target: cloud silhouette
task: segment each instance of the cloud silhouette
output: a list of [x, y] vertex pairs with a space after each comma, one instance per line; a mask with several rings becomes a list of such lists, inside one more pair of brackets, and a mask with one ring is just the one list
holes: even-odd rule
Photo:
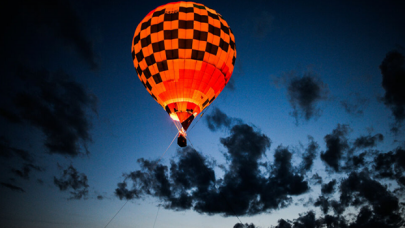
[[312, 136], [308, 136], [309, 143], [302, 156], [302, 162], [300, 166], [301, 168], [302, 173], [304, 173], [311, 170], [314, 160], [318, 154], [319, 146], [317, 142], [315, 142]]
[[405, 118], [405, 90], [403, 89], [405, 86], [405, 59], [404, 55], [397, 51], [392, 51], [387, 53], [385, 57], [380, 66], [382, 77], [382, 85], [385, 91], [383, 99], [385, 105], [390, 108], [395, 119], [398, 124], [401, 124]]
[[[345, 207], [352, 206], [358, 207], [362, 206], [356, 222], [353, 226], [356, 227], [400, 227], [404, 222], [399, 213], [400, 206], [398, 198], [396, 197], [380, 183], [370, 178], [370, 176], [365, 172], [351, 172], [348, 177], [342, 181], [340, 188], [341, 195], [340, 196], [340, 201]], [[371, 209], [367, 206], [363, 206], [365, 203], [370, 205]], [[361, 222], [361, 226], [357, 225]]]
[[[88, 110], [92, 110], [96, 114], [96, 108], [97, 98], [92, 94], [87, 93], [84, 87], [70, 78], [64, 71], [50, 72], [46, 70], [33, 70], [21, 67], [16, 76], [24, 87], [16, 89], [18, 91], [12, 95], [12, 102], [11, 107], [15, 110], [18, 117], [22, 121], [38, 128], [46, 135], [44, 144], [50, 153], [55, 153], [73, 157], [82, 154], [88, 153], [87, 144], [91, 141], [90, 132], [91, 124]], [[23, 156], [23, 151], [8, 147], [10, 152], [10, 150]]]
[[[93, 48], [92, 41], [87, 37], [85, 23], [81, 19], [69, 1], [57, 0], [54, 1], [42, 0], [35, 1], [24, 0], [16, 2], [8, 2], [7, 11], [9, 12], [8, 23], [5, 23], [3, 41], [5, 41], [5, 53], [9, 54], [11, 61], [19, 60], [24, 61], [24, 54], [28, 53], [42, 54], [47, 52], [51, 49], [58, 46], [65, 45], [76, 51], [82, 59], [86, 61], [92, 69], [96, 69], [98, 66]], [[30, 42], [26, 42], [26, 37], [30, 37]], [[44, 40], [49, 40], [49, 42], [44, 42]], [[31, 45], [34, 41], [35, 45]]]
[[339, 172], [341, 168], [340, 163], [341, 158], [342, 159], [343, 155], [349, 148], [349, 146], [348, 141], [346, 136], [347, 136], [349, 129], [348, 125], [342, 125], [338, 124], [338, 126], [333, 130], [331, 134], [327, 134], [324, 138], [327, 147], [326, 151], [321, 153], [321, 160], [323, 161], [336, 172]]
[[230, 129], [233, 125], [239, 123], [239, 124], [243, 122], [240, 119], [229, 117], [218, 108], [214, 106], [214, 109], [210, 114], [206, 114], [206, 116], [204, 120], [208, 127], [211, 131], [216, 131], [220, 129]]
[[[70, 190], [71, 197], [68, 199], [82, 199], [82, 198], [86, 199], [88, 195], [88, 188], [89, 188], [87, 176], [83, 173], [79, 173], [71, 164], [70, 166], [62, 171], [62, 174], [60, 178], [56, 178], [54, 175], [54, 184], [62, 191]], [[61, 170], [62, 167], [58, 165]]]
[[[115, 193], [120, 199], [130, 199], [139, 198], [145, 195], [157, 197], [163, 201], [165, 208], [176, 210], [193, 209], [199, 213], [216, 214], [221, 214], [225, 216], [246, 215], [253, 215], [288, 206], [292, 201], [291, 196], [303, 194], [309, 190], [309, 185], [299, 173], [299, 168], [292, 165], [292, 154], [287, 147], [279, 146], [275, 151], [273, 164], [269, 165], [260, 161], [271, 144], [271, 140], [265, 135], [246, 124], [237, 124], [232, 127], [229, 136], [219, 140], [227, 151], [226, 157], [229, 164], [224, 170], [224, 178], [216, 179], [213, 164], [191, 147], [187, 147], [178, 151], [179, 159], [176, 163], [173, 159], [169, 167], [143, 159], [138, 159], [142, 169], [124, 175], [125, 181], [118, 183]], [[132, 181], [132, 186], [128, 186], [128, 181]], [[262, 173], [261, 168], [267, 169]]]
[[0, 136], [0, 157], [6, 158], [8, 159], [13, 157], [17, 157], [21, 159], [26, 162], [33, 162], [33, 157], [28, 151], [16, 148], [10, 146], [10, 142], [4, 136]]
[[287, 90], [290, 103], [293, 109], [292, 116], [296, 119], [296, 123], [298, 124], [298, 120], [302, 118], [306, 121], [319, 116], [321, 111], [317, 104], [320, 101], [327, 99], [329, 89], [328, 91], [327, 85], [322, 82], [318, 77], [311, 73], [307, 72], [301, 77], [295, 75], [291, 76], [287, 85]]
[[374, 161], [373, 168], [375, 172], [375, 176], [378, 178], [384, 178], [393, 179], [397, 180], [398, 184], [405, 186], [405, 181], [404, 183], [405, 177], [404, 175], [405, 171], [405, 150], [401, 148], [398, 148], [394, 151], [390, 151], [386, 153], [379, 153], [375, 158], [374, 156]]
[[247, 224], [238, 223], [236, 224], [235, 224], [233, 228], [254, 228], [257, 227], [253, 224], [249, 224], [245, 223]]
[[381, 134], [377, 134], [373, 136], [370, 135], [366, 136], [361, 136], [355, 140], [354, 145], [354, 147], [361, 149], [372, 147], [375, 147], [377, 144], [377, 142], [382, 142], [384, 138], [385, 137]]
[[333, 179], [333, 180], [326, 184], [323, 184], [321, 188], [322, 195], [323, 194], [331, 194], [335, 192], [335, 186], [337, 183], [336, 179]]
[[5, 187], [13, 191], [21, 192], [25, 192], [24, 189], [23, 189], [20, 187], [10, 184], [2, 182], [0, 184], [4, 187]]
[[350, 95], [351, 99], [349, 99], [341, 100], [340, 103], [346, 112], [354, 116], [362, 116], [363, 114], [363, 110], [366, 106], [368, 101], [368, 99], [361, 97], [359, 93], [350, 93]]
[[33, 164], [28, 164], [26, 163], [21, 170], [15, 169], [10, 170], [16, 175], [24, 179], [29, 179], [29, 175], [32, 170], [41, 171], [39, 172], [44, 171], [44, 168], [41, 167]]

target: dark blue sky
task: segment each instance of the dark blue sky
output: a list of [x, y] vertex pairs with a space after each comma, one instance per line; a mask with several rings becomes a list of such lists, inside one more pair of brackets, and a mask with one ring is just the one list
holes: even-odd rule
[[136, 75], [131, 56], [131, 42], [137, 25], [151, 11], [167, 1], [85, 1], [42, 0], [36, 1], [10, 1], [9, 7], [3, 9], [2, 66], [0, 89], [0, 222], [3, 227], [104, 227], [125, 202], [129, 201], [108, 227], [242, 227], [239, 222], [253, 224], [249, 227], [315, 227], [314, 223], [329, 224], [342, 227], [400, 227], [404, 223], [405, 165], [405, 59], [405, 3], [401, 1], [207, 1], [199, 2], [219, 12], [232, 28], [236, 40], [237, 58], [231, 81], [199, 121], [193, 121], [188, 134], [192, 146], [182, 150], [174, 143], [155, 165], [178, 132], [167, 113], [149, 95]]

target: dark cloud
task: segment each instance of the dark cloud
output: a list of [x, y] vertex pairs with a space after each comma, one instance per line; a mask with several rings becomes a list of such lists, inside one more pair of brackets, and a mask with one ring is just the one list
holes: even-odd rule
[[315, 142], [313, 138], [314, 137], [308, 136], [309, 143], [302, 156], [302, 161], [300, 166], [301, 168], [302, 173], [304, 173], [308, 171], [312, 168], [313, 162], [316, 157], [318, 153], [319, 146], [317, 142]]
[[365, 159], [368, 152], [363, 152], [358, 155], [354, 155], [348, 158], [348, 160], [345, 167], [347, 170], [356, 169], [357, 169], [366, 165], [366, 163]]
[[346, 112], [354, 116], [362, 116], [363, 114], [363, 110], [365, 107], [369, 99], [363, 98], [357, 93], [351, 93], [351, 99], [343, 100], [340, 101], [340, 103], [343, 107]]
[[97, 100], [95, 96], [87, 93], [83, 86], [72, 80], [68, 75], [61, 71], [53, 73], [46, 70], [40, 70], [36, 71], [25, 68], [21, 68], [16, 75], [21, 81], [21, 85], [25, 85], [24, 88], [12, 96], [12, 106], [17, 112], [20, 119], [40, 129], [46, 136], [44, 143], [50, 153], [56, 153], [73, 157], [84, 153], [88, 153], [86, 144], [92, 140], [89, 133], [91, 125], [87, 110], [90, 109], [96, 112], [96, 104]]
[[326, 214], [328, 213], [330, 205], [328, 198], [325, 197], [321, 195], [321, 197], [320, 195], [316, 201], [315, 200], [314, 206], [319, 207], [320, 207], [323, 213]]
[[[52, 48], [58, 47], [65, 45], [75, 50], [90, 66], [93, 70], [97, 68], [96, 56], [93, 51], [93, 44], [87, 37], [85, 24], [80, 18], [69, 1], [59, 0], [52, 1], [48, 0], [31, 1], [29, 0], [23, 0], [19, 1], [10, 1], [7, 6], [8, 16], [8, 23], [4, 23], [4, 28], [5, 34], [2, 39], [5, 43], [5, 52], [13, 59], [25, 60], [24, 54], [34, 54], [43, 56], [44, 53], [52, 52]], [[30, 36], [30, 42], [25, 41]], [[55, 42], [56, 39], [60, 42]]]
[[10, 184], [2, 182], [0, 184], [4, 187], [11, 189], [13, 191], [21, 192], [25, 192], [24, 189], [23, 189], [20, 187]]
[[205, 121], [208, 127], [211, 131], [216, 131], [220, 129], [230, 129], [233, 125], [239, 123], [239, 125], [242, 121], [238, 119], [234, 118], [228, 116], [219, 109], [220, 108], [215, 107], [213, 111], [209, 114], [206, 115]]
[[[370, 178], [370, 176], [365, 172], [352, 172], [348, 177], [342, 181], [340, 188], [341, 195], [340, 196], [340, 200], [341, 204], [347, 207], [352, 206], [358, 207], [366, 204], [370, 205], [371, 209], [367, 206], [363, 206], [358, 216], [356, 223], [350, 227], [400, 227], [404, 222], [399, 213], [400, 206], [398, 198], [393, 195], [389, 190], [380, 183]], [[380, 226], [375, 225], [380, 224]]]
[[330, 200], [330, 205], [334, 212], [334, 214], [340, 216], [345, 210], [345, 206], [336, 200]]
[[375, 147], [377, 144], [377, 142], [382, 142], [384, 138], [385, 137], [381, 134], [377, 134], [373, 136], [370, 135], [366, 136], [361, 136], [355, 140], [354, 145], [354, 147], [362, 149], [364, 148]]
[[375, 176], [378, 178], [384, 178], [395, 179], [397, 180], [399, 184], [403, 184], [403, 180], [405, 177], [403, 174], [405, 173], [405, 150], [401, 148], [397, 148], [394, 152], [390, 151], [386, 153], [381, 153], [377, 155], [374, 159], [373, 169], [375, 172]]
[[327, 99], [328, 90], [327, 85], [322, 82], [318, 77], [311, 73], [306, 72], [302, 77], [295, 76], [297, 75], [290, 76], [290, 79], [287, 85], [289, 101], [293, 109], [292, 115], [296, 120], [297, 125], [299, 121], [302, 118], [306, 121], [319, 116], [321, 111], [317, 104], [320, 101]]
[[269, 32], [271, 31], [274, 18], [274, 17], [270, 12], [263, 10], [260, 12], [256, 12], [256, 14], [252, 17], [253, 21], [253, 22], [250, 26], [250, 28], [253, 28], [253, 32], [254, 36], [258, 38], [262, 38], [266, 37]]
[[24, 164], [23, 168], [21, 170], [15, 169], [10, 170], [16, 175], [24, 179], [29, 179], [29, 175], [32, 170], [40, 171], [44, 171], [45, 170], [41, 167], [33, 164]]
[[226, 86], [225, 88], [230, 90], [231, 91], [235, 91], [236, 88], [235, 83], [236, 85], [235, 81], [235, 77], [234, 79], [235, 76], [233, 76], [233, 77], [231, 77], [226, 85]]
[[235, 224], [233, 228], [254, 228], [257, 227], [253, 224], [247, 224], [249, 223], [244, 224], [240, 223], [236, 223], [238, 224]]
[[[329, 215], [327, 214], [323, 217], [316, 218], [316, 215], [314, 211], [308, 211], [308, 212], [300, 214], [298, 218], [293, 220], [293, 221], [281, 219], [278, 220], [278, 225], [276, 226], [271, 226], [269, 227], [280, 228], [349, 228], [349, 226], [346, 220], [342, 217]], [[351, 225], [350, 228], [352, 227]], [[380, 226], [383, 227], [385, 226]]]
[[10, 146], [10, 142], [4, 136], [0, 136], [0, 157], [7, 158], [17, 157], [25, 161], [26, 162], [32, 162], [33, 160], [33, 156], [27, 151], [20, 149], [15, 148]]
[[278, 220], [278, 225], [274, 227], [277, 228], [292, 228], [292, 225], [290, 223], [283, 219], [279, 219], [281, 220]]
[[382, 77], [382, 85], [385, 91], [383, 99], [385, 105], [390, 108], [395, 118], [396, 122], [400, 124], [405, 118], [405, 61], [404, 55], [397, 51], [393, 51], [388, 53], [382, 62], [380, 66]]
[[322, 185], [321, 190], [322, 194], [331, 194], [335, 192], [335, 186], [337, 182], [336, 179], [333, 179], [333, 180], [326, 184], [324, 184]]
[[334, 170], [334, 171], [339, 172], [341, 167], [340, 164], [340, 160], [342, 159], [343, 155], [349, 148], [348, 140], [347, 139], [346, 135], [348, 134], [349, 128], [347, 125], [342, 125], [338, 124], [337, 128], [333, 130], [333, 132], [332, 133], [325, 136], [324, 139], [326, 143], [327, 150], [326, 151], [321, 153], [321, 160], [322, 160], [330, 167]]
[[12, 112], [1, 107], [0, 108], [0, 116], [4, 118], [10, 122], [13, 123], [21, 123], [21, 118], [16, 114]]
[[[86, 199], [88, 194], [88, 186], [89, 188], [87, 176], [83, 173], [79, 173], [71, 164], [69, 167], [62, 171], [62, 174], [60, 178], [58, 178], [54, 177], [54, 184], [62, 191], [70, 190], [71, 197], [68, 199], [82, 199], [82, 198]], [[63, 168], [61, 167], [59, 166], [59, 168]]]
[[[141, 170], [135, 171], [128, 174], [124, 174], [125, 179], [124, 182], [119, 183], [115, 193], [120, 199], [124, 198], [128, 199], [138, 198], [145, 194], [157, 197], [165, 202], [164, 207], [170, 209], [179, 210], [183, 210], [191, 208], [193, 198], [197, 201], [206, 194], [213, 194], [209, 192], [215, 187], [215, 176], [214, 172], [202, 155], [190, 147], [187, 147], [177, 153], [182, 154], [178, 163], [172, 161], [170, 170], [172, 174], [170, 183], [168, 177], [168, 167], [143, 159], [138, 160], [141, 166]], [[127, 179], [132, 180], [133, 184], [131, 191], [127, 189]]]
[[365, 206], [360, 209], [360, 210], [359, 214], [358, 214], [355, 222], [350, 225], [350, 228], [367, 228], [374, 227], [395, 228], [401, 228], [404, 223], [400, 216], [396, 214], [394, 215], [382, 217], [379, 215], [373, 212], [369, 207]]
[[[213, 164], [193, 148], [187, 147], [178, 151], [179, 161], [171, 161], [170, 169], [166, 166], [143, 159], [138, 160], [142, 169], [124, 175], [124, 181], [118, 184], [115, 194], [121, 199], [133, 199], [148, 195], [160, 198], [163, 202], [164, 207], [175, 210], [193, 209], [199, 213], [216, 214], [221, 214], [225, 216], [246, 215], [252, 215], [284, 207], [292, 202], [291, 196], [303, 194], [309, 190], [308, 182], [304, 181], [304, 177], [297, 172], [298, 168], [292, 165], [292, 154], [289, 149], [281, 146], [276, 149], [274, 156], [274, 163], [270, 166], [264, 163], [260, 162], [271, 143], [268, 137], [247, 124], [240, 124], [232, 127], [229, 137], [221, 138], [220, 141], [227, 151], [228, 167], [223, 169], [225, 173], [222, 179], [216, 179]], [[128, 181], [132, 181], [132, 186], [128, 186]], [[265, 172], [261, 172], [261, 168], [266, 168]]]
[[300, 215], [300, 217], [294, 220], [293, 224], [293, 228], [309, 228], [320, 227], [319, 224], [319, 222], [315, 220], [315, 213], [312, 211], [310, 211], [305, 214]]
[[[381, 218], [375, 215], [371, 209], [364, 205], [359, 211], [359, 212], [350, 224], [350, 220], [346, 220], [343, 216], [335, 216], [327, 214], [322, 217], [316, 218], [315, 212], [311, 211], [301, 214], [300, 214], [298, 218], [292, 221], [281, 219], [278, 221], [278, 225], [274, 228], [335, 228], [375, 228], [379, 227], [390, 228], [398, 228], [402, 227], [403, 223], [399, 222], [392, 224], [386, 222], [388, 221], [381, 220]], [[396, 218], [391, 218], [394, 220]]]
[[319, 174], [315, 173], [310, 179], [311, 183], [316, 184], [322, 184], [323, 181], [321, 176]]

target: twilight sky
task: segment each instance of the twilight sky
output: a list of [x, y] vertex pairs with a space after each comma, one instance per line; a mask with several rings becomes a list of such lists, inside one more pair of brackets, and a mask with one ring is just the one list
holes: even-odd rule
[[[235, 36], [237, 51], [235, 69], [230, 82], [201, 118], [194, 120], [188, 131], [189, 147], [181, 149], [174, 143], [166, 150], [178, 132], [170, 118], [148, 93], [136, 75], [131, 56], [131, 42], [138, 23], [153, 9], [169, 2], [163, 1], [129, 1], [17, 0], [3, 6], [0, 94], [0, 225], [7, 228], [28, 227], [129, 227], [246, 228], [381, 227], [405, 227], [405, 16], [405, 3], [401, 1], [316, 1], [268, 0], [236, 1], [207, 1], [199, 2], [217, 11], [227, 21]], [[115, 218], [108, 222], [122, 208]]]

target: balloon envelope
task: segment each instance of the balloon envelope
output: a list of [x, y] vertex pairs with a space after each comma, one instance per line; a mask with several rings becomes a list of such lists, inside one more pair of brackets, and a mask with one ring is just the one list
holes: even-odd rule
[[132, 49], [133, 62], [139, 78], [149, 93], [165, 110], [173, 119], [180, 122], [186, 131], [196, 115], [210, 105], [222, 91], [232, 75], [236, 58], [236, 49], [234, 36], [226, 21], [216, 11], [201, 4], [192, 2], [176, 2], [161, 6], [150, 12], [140, 23], [137, 27], [133, 38]]

